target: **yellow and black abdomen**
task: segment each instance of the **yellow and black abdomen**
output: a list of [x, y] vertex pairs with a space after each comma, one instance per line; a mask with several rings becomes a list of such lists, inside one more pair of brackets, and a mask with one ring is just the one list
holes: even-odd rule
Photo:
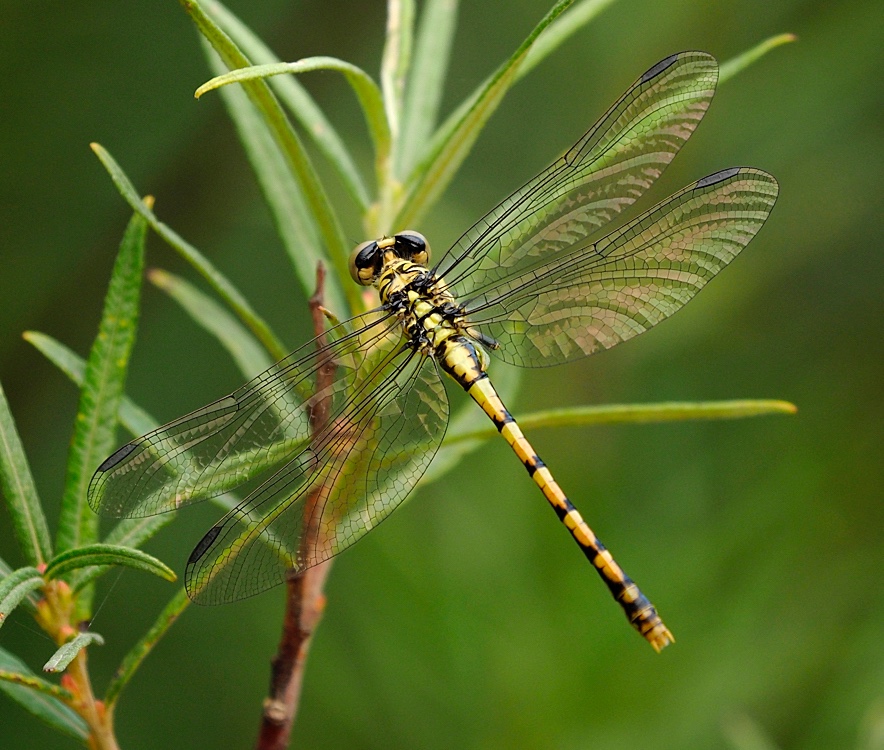
[[486, 413], [515, 453], [584, 554], [597, 571], [633, 626], [658, 652], [675, 639], [662, 621], [651, 602], [625, 573], [561, 489], [544, 463], [524, 436], [514, 418], [506, 408], [484, 370], [484, 364], [476, 346], [464, 336], [454, 335], [445, 339], [436, 354], [441, 367], [458, 382]]

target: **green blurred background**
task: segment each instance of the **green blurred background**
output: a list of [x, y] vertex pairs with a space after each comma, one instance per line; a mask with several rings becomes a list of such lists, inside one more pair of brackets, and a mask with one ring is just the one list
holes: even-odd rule
[[[884, 20], [880, 0], [836, 2], [738, 0], [734, 2], [625, 0], [614, 5], [517, 86], [491, 121], [454, 185], [420, 229], [441, 249], [483, 212], [572, 143], [643, 70], [672, 51], [699, 47], [725, 60], [770, 35], [790, 30], [800, 36], [721, 88], [705, 122], [644, 205], [709, 172], [740, 163], [763, 167], [780, 179], [781, 199], [758, 239], [685, 311], [642, 338], [580, 364], [527, 373], [513, 411], [578, 404], [769, 397], [794, 401], [799, 414], [742, 421], [548, 430], [532, 436], [564, 488], [660, 609], [679, 642], [658, 657], [631, 629], [500, 440], [468, 458], [459, 470], [421, 491], [385, 525], [337, 561], [328, 588], [328, 609], [312, 648], [294, 748], [826, 748], [883, 747], [884, 702], [882, 506], [881, 195]], [[77, 392], [20, 335], [26, 328], [45, 331], [85, 354], [95, 329], [115, 251], [129, 212], [86, 144], [98, 140], [112, 152], [142, 191], [156, 195], [158, 213], [228, 274], [293, 347], [309, 335], [305, 304], [217, 94], [195, 103], [191, 93], [209, 76], [193, 29], [177, 2], [84, 0], [66, 3], [5, 2], [0, 33], [3, 113], [0, 182], [0, 374], [52, 520], [56, 515]], [[278, 590], [238, 605], [189, 609], [137, 674], [117, 712], [118, 733], [124, 748], [252, 746], [278, 635], [282, 598]], [[171, 419], [235, 388], [242, 380], [224, 352], [166, 297], [148, 285], [128, 393], [160, 420]], [[286, 59], [329, 53], [378, 71], [385, 4], [314, 0], [240, 0], [229, 5]], [[547, 0], [463, 3], [446, 97], [446, 112], [513, 50], [550, 6]], [[99, 691], [129, 646], [145, 631], [174, 589], [132, 572], [105, 578], [95, 627], [108, 641], [90, 660]], [[367, 166], [370, 159], [362, 119], [340, 75], [316, 73], [304, 79]], [[177, 569], [218, 511], [207, 505], [184, 514], [147, 547]], [[0, 703], [0, 745], [11, 748], [74, 747], [3, 698]], [[53, 648], [20, 614], [0, 632], [0, 644], [39, 668]], [[156, 237], [150, 237], [149, 264], [191, 274]], [[19, 564], [5, 513], [0, 518], [0, 555]], [[354, 242], [364, 239], [352, 217], [346, 228]]]

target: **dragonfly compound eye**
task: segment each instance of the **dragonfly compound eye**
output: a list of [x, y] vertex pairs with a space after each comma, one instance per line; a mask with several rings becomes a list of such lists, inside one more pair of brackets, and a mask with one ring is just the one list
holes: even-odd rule
[[380, 269], [381, 254], [376, 241], [368, 241], [360, 244], [352, 251], [349, 261], [349, 269], [351, 277], [357, 284], [366, 286], [371, 285]]
[[430, 258], [430, 247], [428, 242], [422, 234], [409, 230], [397, 234], [395, 238], [400, 257], [407, 259], [424, 266], [428, 265]]

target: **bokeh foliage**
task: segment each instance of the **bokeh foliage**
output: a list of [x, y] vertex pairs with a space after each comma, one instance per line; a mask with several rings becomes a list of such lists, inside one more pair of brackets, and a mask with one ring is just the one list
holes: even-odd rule
[[[447, 197], [419, 228], [440, 246], [565, 147], [648, 65], [675, 50], [696, 47], [726, 59], [775, 32], [794, 31], [802, 40], [753, 67], [720, 91], [703, 126], [667, 173], [654, 198], [720, 167], [746, 163], [769, 169], [781, 181], [781, 199], [770, 223], [749, 250], [676, 319], [632, 343], [578, 365], [528, 375], [515, 411], [580, 403], [775, 395], [798, 403], [802, 413], [792, 420], [561, 429], [536, 433], [536, 444], [590, 520], [659, 606], [680, 641], [659, 658], [631, 634], [503, 446], [490, 446], [464, 463], [462, 483], [450, 477], [430, 487], [339, 562], [331, 580], [327, 615], [314, 646], [295, 747], [431, 747], [594, 746], [718, 747], [761, 729], [778, 747], [852, 747], [881, 715], [880, 483], [881, 408], [879, 203], [881, 35], [877, 3], [623, 3], [614, 6], [517, 86], [492, 121]], [[18, 336], [26, 328], [42, 329], [85, 350], [94, 332], [104, 286], [127, 211], [85, 145], [93, 139], [108, 145], [136, 182], [157, 196], [157, 211], [225, 270], [294, 346], [306, 336], [306, 308], [232, 132], [216, 100], [191, 101], [192, 90], [209, 76], [191, 27], [176, 3], [86, 2], [37, 13], [31, 4], [12, 4], [3, 30], [4, 92], [0, 373], [44, 497], [58, 496], [75, 396], [69, 385]], [[157, 725], [181, 747], [249, 745], [277, 632], [279, 596], [269, 595], [234, 607], [189, 611], [146, 664], [117, 720], [125, 747], [156, 747]], [[238, 386], [239, 376], [222, 351], [162, 295], [148, 287], [129, 391], [154, 414], [168, 419]], [[383, 3], [230, 3], [286, 59], [331, 53], [376, 71], [380, 59]], [[505, 19], [492, 2], [462, 8], [446, 106], [456, 103], [510, 52], [547, 9], [548, 2], [508, 2]], [[109, 649], [121, 649], [149, 624], [170, 593], [162, 583], [141, 579], [138, 600], [113, 592], [97, 616]], [[361, 117], [339, 76], [319, 74], [307, 82], [349, 140], [364, 144], [362, 167], [371, 168]], [[216, 512], [208, 507], [185, 515], [149, 548], [160, 558], [179, 565]], [[60, 741], [4, 700], [0, 715], [9, 746], [55, 746]], [[46, 650], [36, 635], [8, 624], [3, 643], [21, 655]], [[182, 265], [156, 240], [150, 261], [179, 272]], [[344, 228], [354, 242], [363, 239], [356, 223]]]

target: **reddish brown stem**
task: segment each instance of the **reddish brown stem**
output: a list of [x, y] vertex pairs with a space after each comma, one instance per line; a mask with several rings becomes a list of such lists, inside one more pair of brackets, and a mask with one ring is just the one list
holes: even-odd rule
[[[286, 583], [286, 603], [282, 632], [277, 652], [271, 664], [270, 692], [263, 705], [262, 720], [256, 746], [257, 750], [286, 750], [300, 699], [306, 660], [313, 633], [318, 624], [325, 606], [324, 584], [330, 571], [331, 559], [309, 569], [301, 575], [290, 577]], [[328, 392], [333, 381], [335, 368], [330, 359], [323, 359], [325, 320], [322, 308], [323, 302], [325, 272], [321, 262], [317, 269], [316, 291], [309, 301], [319, 359], [317, 372], [316, 393]], [[313, 544], [317, 531], [317, 519], [314, 511], [322, 493], [322, 487], [305, 503], [305, 516], [308, 527], [305, 537], [305, 545]], [[331, 399], [321, 399], [311, 410], [310, 419], [312, 433], [315, 437], [328, 421]]]

